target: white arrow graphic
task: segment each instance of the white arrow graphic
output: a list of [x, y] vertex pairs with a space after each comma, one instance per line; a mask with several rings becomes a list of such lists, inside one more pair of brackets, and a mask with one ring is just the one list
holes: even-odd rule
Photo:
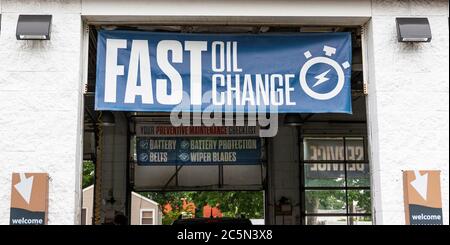
[[32, 191], [34, 175], [28, 178], [26, 178], [25, 173], [19, 173], [20, 179], [19, 183], [18, 183], [15, 185], [14, 186], [18, 192], [27, 203], [28, 205], [30, 202], [31, 195]]
[[411, 184], [421, 196], [425, 201], [427, 198], [428, 180], [428, 173], [421, 175], [420, 174], [418, 170], [414, 171], [416, 179], [411, 182]]

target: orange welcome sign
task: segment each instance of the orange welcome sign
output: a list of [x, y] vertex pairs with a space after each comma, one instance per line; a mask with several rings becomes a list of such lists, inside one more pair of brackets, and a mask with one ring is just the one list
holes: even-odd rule
[[440, 178], [440, 171], [436, 170], [409, 170], [403, 172], [404, 197], [405, 213], [405, 223], [408, 225], [442, 225], [443, 223], [441, 191]]
[[48, 216], [48, 173], [13, 173], [12, 176], [11, 199], [10, 212], [10, 225], [43, 225], [47, 224]]

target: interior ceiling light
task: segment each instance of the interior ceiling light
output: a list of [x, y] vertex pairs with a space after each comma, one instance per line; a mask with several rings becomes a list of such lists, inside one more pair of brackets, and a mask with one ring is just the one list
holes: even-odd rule
[[102, 111], [101, 114], [101, 116], [99, 120], [99, 124], [102, 126], [114, 126], [115, 124], [115, 119], [114, 114], [110, 111]]
[[290, 126], [302, 126], [304, 123], [304, 121], [300, 115], [300, 114], [295, 113], [293, 114], [286, 114], [285, 118], [284, 119], [284, 124]]

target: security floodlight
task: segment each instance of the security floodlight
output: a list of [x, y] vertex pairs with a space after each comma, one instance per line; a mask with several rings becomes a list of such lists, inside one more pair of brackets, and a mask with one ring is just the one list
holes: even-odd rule
[[16, 36], [17, 40], [50, 40], [51, 25], [52, 15], [19, 15], [16, 32]]
[[432, 37], [431, 32], [430, 26], [429, 22], [427, 18], [396, 18], [397, 31], [398, 41], [401, 42], [430, 42]]

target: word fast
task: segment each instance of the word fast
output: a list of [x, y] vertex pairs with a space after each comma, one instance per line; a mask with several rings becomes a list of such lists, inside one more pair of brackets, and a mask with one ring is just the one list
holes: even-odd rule
[[[171, 54], [171, 63], [183, 63], [183, 48], [181, 42], [174, 40], [163, 40], [158, 42], [156, 50], [157, 63], [160, 69], [166, 74], [170, 81], [171, 89], [171, 94], [168, 93], [168, 83], [167, 79], [156, 79], [156, 99], [160, 104], [171, 105], [181, 104], [183, 91], [183, 84], [181, 76], [169, 61], [169, 51]], [[127, 80], [125, 94], [124, 103], [135, 103], [135, 99], [137, 95], [141, 96], [143, 104], [153, 104], [154, 100], [152, 83], [148, 41], [146, 40], [133, 40], [132, 42]], [[116, 103], [117, 81], [117, 76], [124, 76], [124, 65], [117, 65], [118, 55], [118, 49], [127, 49], [127, 40], [123, 39], [106, 39], [105, 89], [104, 102]], [[191, 104], [196, 105], [202, 105], [202, 52], [207, 50], [207, 41], [184, 41], [184, 51], [190, 52], [190, 79], [191, 83], [190, 90]], [[237, 64], [237, 42], [226, 42], [216, 41], [211, 43], [212, 69], [215, 72], [233, 71], [238, 72], [242, 71]], [[140, 72], [140, 85], [137, 84], [138, 76]], [[216, 58], [216, 53], [219, 53], [219, 59]]]

